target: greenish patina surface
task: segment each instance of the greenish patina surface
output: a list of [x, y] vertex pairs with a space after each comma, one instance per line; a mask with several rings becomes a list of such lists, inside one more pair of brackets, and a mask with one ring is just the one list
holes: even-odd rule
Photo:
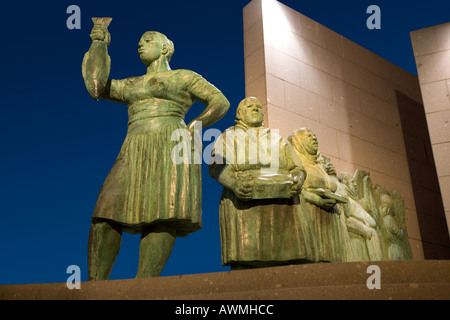
[[291, 143], [294, 151], [301, 159], [307, 175], [301, 194], [300, 203], [296, 206], [296, 210], [309, 218], [309, 226], [312, 236], [310, 240], [311, 245], [315, 248], [316, 255], [312, 261], [336, 261], [341, 262], [348, 261], [352, 255], [351, 241], [343, 222], [343, 218], [338, 209], [338, 204], [348, 204], [348, 199], [343, 195], [338, 193], [338, 182], [335, 176], [335, 169], [328, 160], [319, 151], [317, 138], [313, 132], [306, 128], [302, 128], [295, 131], [288, 137], [288, 141]]
[[[403, 199], [396, 191], [388, 192], [382, 187], [373, 185], [368, 172], [357, 170], [353, 175], [343, 172], [337, 175], [336, 169], [329, 158], [320, 153], [316, 135], [306, 127], [291, 132], [287, 140], [277, 135], [279, 152], [273, 153], [275, 149], [271, 149], [270, 162], [262, 162], [259, 152], [266, 137], [275, 134], [262, 126], [262, 107], [256, 98], [247, 98], [242, 101], [238, 108], [236, 125], [226, 130], [216, 144], [211, 158], [210, 173], [224, 188], [221, 199], [219, 210], [223, 264], [234, 268], [270, 266], [295, 263], [368, 261], [413, 259], [405, 225], [405, 209]], [[259, 136], [248, 133], [259, 129]], [[267, 174], [268, 166], [273, 170]], [[285, 191], [288, 185], [291, 193]]]
[[304, 167], [292, 151], [289, 143], [274, 131], [263, 127], [263, 115], [262, 106], [256, 98], [246, 98], [237, 107], [236, 125], [226, 130], [217, 140], [211, 157], [210, 173], [224, 188], [220, 202], [219, 215], [222, 257], [222, 264], [237, 268], [271, 266], [309, 261], [314, 254], [314, 247], [311, 246], [307, 218], [297, 214], [294, 204], [300, 192], [305, 176]]
[[396, 190], [389, 192], [384, 188], [378, 185], [374, 186], [370, 178], [370, 173], [359, 169], [352, 174], [342, 171], [338, 176], [336, 169], [329, 158], [319, 152], [317, 136], [308, 128], [302, 128], [293, 132], [288, 138], [294, 150], [301, 159], [307, 175], [302, 191], [299, 204], [296, 209], [309, 217], [312, 223], [310, 226], [313, 237], [311, 243], [318, 253], [317, 260], [334, 262], [394, 260], [408, 260], [413, 258], [406, 230], [404, 200]]
[[[359, 169], [353, 174], [343, 172], [338, 175], [330, 159], [319, 152], [317, 136], [307, 128], [297, 129], [286, 140], [275, 131], [264, 127], [262, 106], [257, 98], [246, 98], [238, 105], [235, 126], [229, 128], [217, 139], [211, 157], [210, 174], [224, 187], [219, 208], [222, 263], [235, 269], [300, 263], [392, 260], [413, 259], [405, 225], [405, 208], [403, 199], [397, 192], [373, 185], [368, 172]], [[103, 99], [127, 105], [129, 121], [127, 135], [116, 161], [100, 191], [93, 215], [88, 245], [89, 280], [108, 279], [120, 247], [122, 232], [141, 233], [139, 264], [137, 277], [159, 276], [168, 259], [177, 237], [184, 236], [201, 228], [201, 167], [195, 160], [193, 138], [197, 127], [204, 128], [219, 120], [229, 110], [229, 102], [220, 91], [198, 74], [189, 70], [171, 70], [169, 62], [174, 52], [174, 44], [164, 35], [155, 31], [146, 32], [140, 39], [138, 53], [148, 71], [142, 76], [118, 80], [109, 78], [111, 63], [107, 49], [112, 39], [107, 29], [112, 18], [93, 18], [94, 26], [91, 33], [92, 43], [83, 60], [82, 72], [87, 90], [94, 99]], [[196, 100], [206, 105], [204, 111], [186, 126], [183, 118]], [[184, 155], [185, 161], [174, 161], [173, 150], [190, 150], [191, 154]]]
[[338, 175], [334, 166], [329, 158], [320, 153], [317, 138], [309, 128], [302, 128], [293, 132], [288, 138], [295, 151], [301, 159], [307, 175], [300, 198], [300, 203], [297, 207], [298, 211], [307, 211], [303, 214], [309, 215], [312, 222], [311, 226], [313, 237], [311, 243], [319, 254], [316, 260], [333, 262], [395, 260], [407, 260], [413, 258], [406, 230], [404, 201], [397, 191], [389, 192], [379, 185], [373, 186], [369, 172], [362, 170], [356, 170], [354, 174], [342, 172]]
[[[221, 118], [229, 108], [229, 102], [219, 90], [198, 74], [189, 70], [171, 70], [169, 62], [174, 52], [174, 45], [164, 34], [154, 31], [145, 32], [139, 42], [138, 53], [147, 70], [144, 75], [120, 80], [109, 79], [110, 61], [107, 50], [111, 38], [107, 28], [111, 18], [95, 18], [91, 35], [92, 45], [83, 60], [82, 72], [88, 92], [95, 99], [99, 98], [125, 104], [127, 105], [129, 118], [127, 135], [114, 165], [107, 177], [100, 191], [93, 215], [88, 245], [89, 280], [108, 279], [120, 247], [122, 232], [141, 233], [139, 264], [137, 277], [159, 276], [171, 253], [176, 237], [183, 237], [201, 228], [201, 171], [200, 164], [192, 164], [189, 160], [178, 164], [172, 160], [172, 149], [181, 143], [187, 144], [185, 150], [190, 150], [191, 142], [186, 140], [178, 141], [172, 139], [173, 132], [188, 132], [189, 139], [193, 137], [195, 127], [200, 123], [202, 127], [209, 126]], [[206, 105], [204, 111], [187, 126], [184, 122], [185, 115], [196, 100]]]

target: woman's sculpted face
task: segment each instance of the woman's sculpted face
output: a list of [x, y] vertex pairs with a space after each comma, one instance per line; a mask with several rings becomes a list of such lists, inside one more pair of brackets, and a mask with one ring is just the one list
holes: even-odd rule
[[146, 32], [141, 38], [138, 45], [139, 47], [138, 52], [142, 62], [147, 66], [159, 58], [164, 52], [164, 40], [162, 39], [163, 35], [155, 32]]
[[305, 150], [310, 154], [312, 155], [316, 155], [318, 152], [318, 142], [317, 138], [313, 132], [309, 130], [306, 130], [303, 134], [303, 138]]
[[264, 114], [263, 113], [262, 107], [259, 101], [255, 98], [246, 98], [243, 102], [239, 109], [240, 119], [246, 124], [251, 127], [258, 127], [262, 126]]

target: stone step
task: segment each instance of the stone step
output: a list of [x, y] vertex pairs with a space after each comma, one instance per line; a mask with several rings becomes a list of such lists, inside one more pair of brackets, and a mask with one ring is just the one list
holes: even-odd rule
[[407, 283], [401, 284], [398, 283], [394, 284], [383, 284], [379, 290], [375, 289], [369, 290], [366, 285], [343, 285], [287, 288], [277, 289], [251, 290], [247, 291], [217, 293], [175, 296], [169, 298], [173, 300], [278, 300], [450, 300], [450, 283]]
[[[69, 290], [65, 283], [41, 284], [0, 285], [0, 299], [5, 300], [19, 299], [26, 300], [90, 300], [94, 299], [105, 300], [151, 299], [156, 300], [250, 300], [333, 299], [393, 299], [397, 300], [412, 299], [450, 299], [450, 260], [428, 260], [424, 261], [390, 261], [308, 264], [213, 273], [173, 276], [154, 278], [117, 280], [82, 282], [79, 290]], [[381, 289], [369, 289], [366, 283], [372, 272], [367, 273], [370, 265], [379, 266]]]

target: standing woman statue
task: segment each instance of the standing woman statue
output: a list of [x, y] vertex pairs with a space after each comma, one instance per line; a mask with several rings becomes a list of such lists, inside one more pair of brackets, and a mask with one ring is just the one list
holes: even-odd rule
[[[153, 31], [144, 33], [139, 42], [138, 53], [147, 70], [146, 75], [119, 80], [108, 79], [110, 62], [107, 50], [110, 40], [110, 35], [106, 28], [111, 19], [101, 18], [95, 20], [91, 35], [92, 44], [83, 61], [83, 75], [87, 89], [92, 97], [127, 104], [129, 121], [127, 134], [117, 159], [101, 188], [93, 214], [88, 243], [88, 264], [89, 280], [97, 280], [108, 279], [120, 249], [122, 232], [141, 234], [137, 278], [159, 276], [172, 252], [176, 237], [183, 237], [201, 228], [201, 164], [176, 163], [171, 159], [172, 148], [180, 142], [171, 140], [172, 135], [176, 130], [183, 129], [189, 130], [192, 139], [195, 124], [199, 122], [205, 127], [210, 125], [222, 118], [229, 108], [229, 102], [219, 90], [195, 72], [187, 70], [171, 70], [169, 62], [174, 52], [173, 43], [163, 34]], [[199, 101], [207, 106], [204, 111], [186, 127], [184, 117], [195, 101]], [[189, 145], [191, 141], [182, 141]]]

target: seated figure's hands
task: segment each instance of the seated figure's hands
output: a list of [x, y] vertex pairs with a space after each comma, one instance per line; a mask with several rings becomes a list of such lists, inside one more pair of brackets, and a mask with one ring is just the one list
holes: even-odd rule
[[337, 203], [336, 200], [332, 199], [324, 198], [320, 198], [320, 201], [318, 202], [318, 206], [326, 210], [331, 210], [336, 204]]
[[253, 185], [253, 181], [249, 180], [245, 180], [237, 179], [234, 184], [232, 189], [236, 196], [240, 199], [246, 201], [250, 200], [252, 195]]
[[328, 211], [332, 209], [337, 203], [338, 202], [334, 199], [328, 198], [324, 198], [317, 194], [303, 189], [302, 193], [306, 201], [310, 202], [310, 203]]
[[372, 238], [373, 234], [376, 234], [376, 231], [372, 229], [371, 229], [368, 227], [365, 228], [365, 232], [364, 236], [366, 240], [370, 240]]
[[336, 176], [337, 174], [335, 166], [331, 163], [327, 163], [325, 167], [325, 169], [328, 175], [332, 176]]
[[294, 177], [293, 182], [290, 193], [291, 197], [293, 197], [301, 193], [303, 184], [305, 180], [306, 176], [304, 172], [300, 172], [299, 174]]
[[291, 189], [290, 193], [291, 197], [293, 197], [301, 192], [302, 187], [302, 183], [298, 182], [299, 181], [294, 181], [291, 187]]

